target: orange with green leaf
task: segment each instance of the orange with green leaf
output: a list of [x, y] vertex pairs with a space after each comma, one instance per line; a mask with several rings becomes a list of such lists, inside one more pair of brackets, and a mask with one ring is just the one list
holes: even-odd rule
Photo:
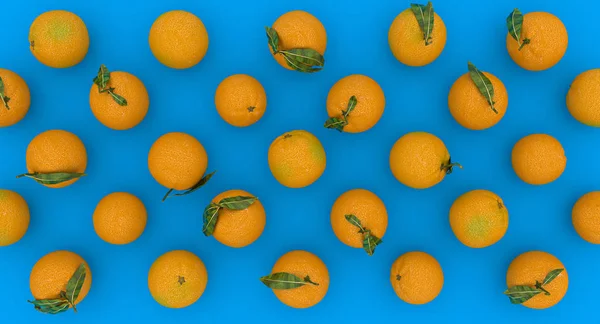
[[0, 128], [14, 125], [23, 119], [29, 110], [31, 101], [30, 91], [25, 81], [16, 73], [6, 69], [0, 69]]

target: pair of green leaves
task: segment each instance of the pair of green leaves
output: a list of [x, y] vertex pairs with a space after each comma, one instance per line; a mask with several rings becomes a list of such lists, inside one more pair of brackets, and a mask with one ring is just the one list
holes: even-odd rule
[[425, 42], [425, 47], [432, 43], [432, 37], [434, 25], [434, 10], [431, 2], [428, 2], [427, 5], [415, 4], [410, 4], [410, 8], [414, 14], [423, 33], [423, 37]]
[[66, 287], [66, 291], [60, 291], [59, 298], [53, 299], [48, 299], [28, 301], [30, 303], [34, 305], [35, 309], [43, 313], [55, 315], [67, 311], [71, 306], [76, 313], [77, 311], [75, 305], [80, 293], [86, 277], [86, 270], [84, 264], [81, 263], [67, 283]]
[[110, 72], [106, 66], [102, 64], [99, 69], [97, 76], [93, 79], [93, 83], [98, 86], [99, 93], [108, 93], [113, 99], [117, 103], [121, 106], [127, 106], [127, 100], [118, 94], [114, 93], [115, 88], [111, 87], [107, 87], [110, 80]]
[[267, 276], [261, 277], [260, 281], [268, 287], [272, 289], [282, 290], [289, 289], [293, 289], [301, 287], [307, 285], [311, 285], [318, 286], [319, 284], [312, 281], [308, 275], [303, 278], [301, 278], [293, 274], [288, 273], [284, 272], [278, 272]]
[[275, 55], [280, 54], [283, 56], [289, 67], [300, 72], [311, 73], [321, 71], [325, 63], [325, 59], [320, 53], [313, 49], [307, 48], [297, 48], [286, 50], [281, 50], [279, 47], [279, 37], [276, 31], [270, 27], [265, 27], [270, 47]]
[[8, 103], [10, 100], [10, 98], [9, 97], [5, 95], [5, 88], [4, 83], [1, 77], [0, 78], [0, 100], [4, 106], [7, 110], [10, 110]]
[[526, 38], [521, 41], [522, 28], [523, 20], [523, 16], [519, 9], [515, 8], [506, 19], [507, 27], [510, 35], [516, 40], [519, 45], [519, 52], [525, 45], [530, 44], [531, 40]]
[[561, 268], [562, 269], [555, 269], [549, 272], [546, 276], [542, 282], [537, 281], [533, 287], [528, 285], [521, 285], [510, 287], [503, 293], [508, 296], [512, 304], [521, 304], [527, 301], [537, 295], [543, 292], [546, 296], [551, 294], [545, 289], [543, 287], [547, 285], [551, 282], [565, 270]]
[[41, 173], [36, 172], [32, 173], [27, 173], [16, 176], [19, 178], [25, 177], [30, 178], [43, 185], [53, 185], [58, 184], [75, 179], [79, 178], [87, 175], [84, 173], [71, 173], [67, 172], [45, 173]]
[[478, 69], [470, 62], [468, 62], [468, 69], [470, 77], [477, 87], [479, 91], [484, 97], [490, 106], [493, 112], [497, 114], [498, 112], [494, 106], [495, 102], [494, 101], [494, 88], [490, 80], [483, 72]]
[[218, 219], [218, 214], [221, 209], [238, 210], [242, 210], [246, 209], [251, 206], [254, 202], [258, 200], [258, 197], [242, 196], [235, 196], [222, 199], [217, 203], [210, 203], [205, 209], [203, 215], [203, 228], [202, 230], [205, 236], [211, 236], [214, 232]]
[[448, 161], [446, 163], [442, 163], [440, 169], [442, 171], [446, 171], [444, 172], [448, 175], [452, 173], [454, 167], [458, 167], [458, 168], [462, 169], [462, 165], [460, 163], [452, 162], [450, 157]]
[[344, 127], [348, 124], [348, 117], [350, 113], [354, 110], [357, 104], [357, 99], [354, 95], [349, 100], [346, 110], [341, 110], [341, 117], [332, 117], [327, 120], [324, 125], [325, 128], [334, 129], [339, 130], [337, 131], [342, 132]]
[[374, 252], [376, 247], [383, 242], [381, 239], [371, 233], [371, 231], [362, 226], [361, 221], [354, 215], [350, 214], [345, 216], [346, 220], [350, 223], [355, 226], [359, 229], [358, 233], [363, 234], [363, 248], [369, 256], [372, 256]]
[[192, 193], [200, 188], [206, 184], [212, 177], [216, 172], [217, 171], [212, 171], [214, 172], [204, 175], [200, 180], [200, 181], [190, 188], [182, 192], [171, 195], [171, 194], [174, 190], [173, 188], [169, 189], [167, 193], [165, 195], [162, 200], [163, 202], [168, 198], [174, 196], [184, 196]]

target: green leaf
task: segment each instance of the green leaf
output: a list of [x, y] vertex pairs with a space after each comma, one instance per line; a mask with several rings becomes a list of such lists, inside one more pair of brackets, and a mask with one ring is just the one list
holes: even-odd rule
[[489, 104], [493, 112], [498, 113], [494, 106], [495, 102], [494, 101], [494, 89], [492, 84], [488, 77], [484, 75], [484, 73], [479, 70], [470, 62], [468, 62], [468, 68], [470, 76], [472, 80], [475, 84], [480, 92], [484, 97]]
[[75, 304], [79, 295], [83, 285], [86, 278], [86, 269], [84, 264], [82, 262], [69, 280], [66, 286], [66, 298], [69, 303], [73, 306], [74, 311], [76, 311]]
[[203, 215], [203, 227], [202, 231], [205, 236], [210, 236], [213, 234], [218, 218], [218, 214], [221, 207], [214, 203], [210, 203], [205, 209]]
[[343, 115], [344, 118], [346, 119], [355, 108], [357, 104], [357, 100], [356, 96], [351, 96], [349, 100], [348, 105], [346, 111], [342, 111]]
[[268, 27], [265, 27], [268, 39], [268, 41], [273, 53], [275, 54], [279, 53], [279, 39], [278, 34], [273, 28], [266, 26]]
[[[212, 177], [216, 172], [217, 171], [213, 171], [212, 173], [204, 175], [199, 182], [190, 188], [184, 191], [184, 192], [173, 194], [173, 196], [184, 196], [192, 193], [200, 188], [206, 184]], [[170, 194], [175, 190], [171, 188], [163, 198], [162, 200], [163, 202], [168, 198], [172, 196]]]
[[103, 64], [100, 67], [96, 77], [92, 81], [98, 86], [99, 92], [103, 92], [101, 91], [105, 89], [108, 84], [110, 80], [110, 72], [107, 67]]
[[358, 228], [359, 228], [359, 233], [363, 233], [364, 232], [364, 228], [362, 226], [361, 222], [355, 215], [351, 214], [347, 214], [346, 216], [345, 214], [345, 219], [350, 223]]
[[542, 283], [542, 286], [545, 286], [552, 282], [555, 278], [559, 276], [565, 269], [563, 268], [559, 269], [555, 269], [548, 273]]
[[525, 39], [521, 42], [521, 37], [523, 20], [523, 16], [519, 9], [515, 8], [507, 18], [506, 21], [508, 30], [510, 35], [516, 40], [519, 45], [519, 52], [525, 45], [530, 43], [530, 39]]
[[331, 129], [335, 129], [341, 132], [342, 132], [344, 127], [348, 124], [347, 121], [341, 118], [337, 117], [332, 117], [328, 119], [327, 119], [324, 125], [325, 128]]
[[432, 43], [432, 36], [434, 24], [434, 10], [431, 2], [428, 2], [427, 5], [414, 4], [410, 4], [411, 10], [412, 10], [423, 33], [423, 37], [426, 46]]
[[84, 173], [70, 173], [66, 172], [48, 173], [39, 173], [35, 172], [33, 173], [29, 173], [18, 175], [17, 178], [27, 177], [32, 179], [41, 184], [46, 185], [51, 185], [58, 184], [75, 179], [79, 178], [87, 175]]
[[10, 98], [5, 95], [5, 87], [2, 79], [0, 76], [0, 99], [7, 110], [10, 110], [8, 103], [10, 100]]
[[242, 210], [246, 209], [252, 205], [258, 198], [254, 197], [246, 196], [238, 196], [232, 197], [225, 198], [218, 202], [218, 205], [223, 208], [226, 208], [232, 210]]
[[515, 286], [511, 287], [503, 293], [508, 296], [512, 304], [521, 304], [541, 293], [542, 291], [538, 289], [528, 286], [524, 285]]
[[321, 71], [325, 63], [325, 59], [320, 53], [315, 50], [308, 48], [297, 48], [283, 51], [278, 52], [283, 55], [288, 65], [293, 69], [300, 72], [311, 73]]
[[383, 242], [381, 239], [374, 235], [368, 230], [364, 232], [363, 247], [369, 256], [373, 255], [377, 246]]
[[27, 301], [32, 304], [33, 304], [35, 309], [40, 312], [53, 315], [58, 314], [64, 312], [68, 310], [70, 306], [69, 302], [63, 298], [58, 299], [50, 299]]
[[304, 279], [292, 274], [283, 272], [279, 272], [266, 276], [260, 278], [260, 281], [268, 287], [272, 289], [276, 289], [281, 290], [298, 288], [308, 284], [318, 286], [319, 284], [311, 281], [308, 274]]
[[119, 95], [114, 93], [115, 88], [110, 88], [108, 91], [109, 94], [113, 99], [116, 102], [121, 106], [127, 106], [128, 104], [126, 99]]

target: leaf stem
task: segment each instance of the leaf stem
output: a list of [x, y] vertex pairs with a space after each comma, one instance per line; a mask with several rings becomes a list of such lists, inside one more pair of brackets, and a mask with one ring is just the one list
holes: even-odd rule
[[525, 38], [521, 43], [519, 47], [518, 51], [522, 51], [521, 50], [525, 45], [530, 44], [530, 42], [531, 40], [527, 38]]
[[168, 191], [163, 198], [162, 201], [163, 203], [166, 200], [173, 191], [174, 189], [172, 188], [168, 190]]

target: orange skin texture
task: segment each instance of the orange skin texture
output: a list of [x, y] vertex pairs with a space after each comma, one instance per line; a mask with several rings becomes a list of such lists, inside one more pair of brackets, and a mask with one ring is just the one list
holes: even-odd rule
[[143, 120], [147, 113], [149, 105], [149, 97], [143, 82], [129, 72], [110, 72], [110, 80], [107, 87], [115, 88], [114, 93], [119, 95], [127, 100], [127, 106], [121, 106], [112, 98], [108, 92], [100, 93], [97, 85], [93, 84], [91, 88], [89, 98], [91, 110], [96, 118], [105, 126], [117, 130], [126, 130], [132, 128], [137, 125]]
[[151, 28], [149, 36], [149, 42], [150, 48], [155, 57], [163, 64], [174, 69], [184, 69], [192, 67], [199, 63], [204, 57], [208, 49], [209, 43], [209, 39], [207, 31], [203, 23], [198, 17], [191, 13], [180, 10], [175, 10], [164, 13], [156, 19]]
[[412, 132], [401, 137], [394, 145], [390, 154], [390, 165], [392, 172], [398, 181], [409, 187], [419, 189], [423, 189], [431, 187], [442, 181], [446, 175], [446, 171], [441, 167], [447, 164], [450, 159], [450, 154], [442, 141], [437, 137], [429, 133], [423, 132]]
[[109, 243], [120, 245], [131, 243], [141, 236], [145, 228], [147, 220], [147, 212], [145, 207], [141, 200], [135, 196], [131, 194], [123, 192], [115, 192], [104, 197], [98, 204], [93, 215], [93, 222], [95, 231], [100, 238]]
[[23, 197], [14, 191], [0, 189], [0, 247], [10, 245], [17, 242], [26, 234], [30, 221], [30, 212], [27, 203]]
[[[399, 257], [393, 264], [391, 268], [390, 281], [392, 286], [398, 297], [409, 304], [420, 305], [428, 303], [434, 300], [442, 290], [444, 282], [444, 277], [442, 269], [437, 260], [427, 253], [421, 252], [408, 252]], [[400, 280], [396, 277], [400, 275]]]
[[600, 69], [593, 69], [582, 73], [575, 78], [569, 89], [566, 100], [567, 108], [573, 117], [580, 122], [586, 125], [596, 127], [600, 127]]
[[189, 189], [199, 182], [206, 171], [208, 164], [208, 159], [206, 151], [200, 142], [193, 137], [184, 133], [175, 132], [163, 135], [152, 145], [148, 157], [148, 163], [149, 171], [157, 182], [169, 189], [182, 190]]
[[181, 250], [176, 250], [164, 254], [157, 259], [152, 265], [149, 271], [148, 278], [148, 285], [151, 295], [159, 304], [168, 308], [185, 308], [195, 303], [202, 295], [207, 285], [208, 277], [206, 268], [202, 261], [197, 256], [190, 252]]
[[492, 192], [485, 190], [474, 190], [466, 193], [457, 198], [450, 209], [449, 217], [451, 227], [458, 240], [465, 245], [472, 248], [482, 248], [490, 246], [499, 241], [506, 233], [508, 226], [509, 217], [508, 212], [501, 198]]
[[482, 73], [490, 79], [494, 90], [494, 94], [493, 99], [495, 103], [494, 107], [499, 113], [495, 113], [491, 108], [490, 105], [484, 96], [480, 92], [468, 73], [461, 76], [453, 85], [448, 96], [448, 104], [450, 112], [456, 121], [464, 127], [473, 130], [483, 130], [491, 127], [497, 124], [505, 115], [508, 104], [508, 96], [507, 91], [503, 83], [495, 76], [486, 72]]
[[345, 192], [337, 198], [332, 208], [330, 216], [332, 228], [335, 234], [341, 242], [351, 247], [358, 248], [363, 248], [363, 234], [357, 232], [360, 230], [357, 227], [346, 220], [345, 215], [351, 214], [356, 216], [360, 220], [363, 227], [379, 238], [383, 238], [387, 229], [388, 221], [388, 216], [386, 208], [382, 200], [376, 195], [368, 190], [360, 189], [356, 189]]
[[268, 161], [271, 172], [278, 182], [287, 187], [292, 188], [300, 188], [308, 186], [313, 183], [322, 175], [325, 170], [326, 164], [326, 155], [323, 147], [321, 143], [315, 136], [308, 132], [303, 130], [294, 130], [278, 137], [274, 140], [269, 149], [268, 156]]
[[542, 185], [550, 183], [559, 178], [566, 168], [567, 161], [564, 150], [560, 142], [550, 135], [542, 134], [533, 134], [525, 137], [518, 141], [513, 148], [512, 153], [512, 163], [515, 173], [525, 182], [534, 185]]
[[267, 103], [267, 98], [265, 90], [258, 80], [248, 75], [240, 74], [236, 74], [228, 77], [221, 82], [216, 91], [215, 96], [215, 105], [218, 113], [228, 124], [238, 127], [246, 127], [252, 125], [262, 118], [265, 112]]
[[89, 38], [88, 31], [85, 24], [82, 19], [73, 13], [62, 10], [55, 10], [46, 12], [37, 17], [32, 24], [30, 28], [29, 35], [30, 49], [33, 55], [43, 64], [54, 68], [66, 68], [74, 66], [81, 62], [85, 57], [88, 51], [89, 45]]
[[[49, 130], [38, 135], [32, 140], [27, 148], [26, 155], [26, 163], [28, 173], [54, 173], [58, 172], [79, 173], [84, 173], [87, 166], [87, 154], [85, 146], [77, 136], [69, 132], [61, 130]], [[52, 188], [62, 188], [70, 185], [80, 179], [74, 179], [57, 184], [44, 186]]]
[[[213, 235], [216, 240], [225, 245], [230, 247], [239, 248], [247, 246], [257, 240], [261, 235], [266, 224], [266, 216], [264, 208], [261, 201], [257, 200], [245, 210], [231, 210], [224, 208], [219, 209], [218, 220]], [[255, 196], [243, 190], [229, 190], [218, 195], [211, 201], [215, 204], [225, 198], [240, 196], [251, 197]]]
[[[272, 26], [279, 36], [279, 50], [288, 50], [298, 48], [309, 48], [314, 50], [324, 56], [327, 44], [327, 36], [325, 28], [321, 22], [314, 16], [304, 11], [297, 10], [285, 13], [276, 20]], [[270, 46], [268, 47], [272, 55], [279, 64], [289, 70], [293, 70], [281, 54], [274, 54]]]
[[309, 308], [319, 303], [325, 296], [328, 290], [330, 281], [328, 269], [321, 259], [311, 253], [304, 251], [292, 251], [285, 254], [277, 260], [271, 272], [272, 273], [284, 272], [293, 274], [301, 278], [309, 276], [312, 281], [319, 284], [318, 286], [308, 284], [294, 289], [280, 290], [274, 289], [273, 291], [276, 297], [283, 303], [293, 308]]
[[370, 129], [379, 121], [383, 114], [385, 107], [385, 96], [383, 90], [375, 80], [363, 75], [350, 75], [339, 80], [331, 89], [328, 95], [327, 102], [327, 110], [329, 117], [342, 117], [342, 111], [347, 110], [349, 99], [353, 96], [357, 98], [357, 103], [354, 109], [348, 116], [348, 125], [344, 126], [343, 131], [350, 133], [356, 133], [363, 132]]
[[31, 271], [30, 278], [30, 288], [34, 298], [39, 300], [46, 299], [58, 299], [61, 291], [66, 291], [66, 285], [77, 269], [82, 263], [85, 265], [86, 275], [81, 291], [75, 303], [75, 306], [85, 299], [91, 287], [92, 281], [92, 274], [89, 266], [83, 258], [73, 252], [65, 251], [56, 251], [46, 255], [38, 260]]
[[440, 16], [434, 12], [434, 26], [430, 45], [425, 45], [424, 35], [412, 10], [409, 8], [400, 13], [394, 20], [391, 25], [388, 34], [388, 40], [391, 51], [398, 61], [406, 65], [415, 67], [424, 66], [431, 63], [440, 56], [445, 46], [447, 36], [446, 33], [446, 27]]
[[543, 309], [551, 307], [560, 302], [567, 292], [569, 280], [567, 271], [561, 261], [554, 256], [548, 253], [539, 251], [530, 251], [520, 255], [511, 262], [507, 271], [506, 278], [507, 287], [511, 287], [519, 285], [524, 285], [535, 286], [536, 281], [542, 282], [549, 272], [556, 269], [565, 269], [564, 271], [551, 282], [542, 287], [551, 294], [546, 296], [543, 292], [521, 304], [526, 307], [536, 309]]
[[[523, 16], [523, 21], [521, 35], [521, 42], [517, 42], [508, 32], [506, 38], [506, 44], [508, 52], [513, 61], [524, 69], [532, 71], [539, 71], [549, 69], [560, 61], [566, 52], [568, 44], [568, 33], [562, 21], [557, 17], [549, 13], [543, 12], [531, 12]], [[519, 52], [520, 43], [526, 38], [530, 39], [530, 44], [526, 44]]]
[[0, 69], [0, 78], [4, 85], [4, 92], [5, 96], [10, 98], [8, 104], [9, 108], [8, 110], [0, 100], [0, 128], [11, 126], [17, 123], [23, 119], [29, 110], [31, 101], [30, 91], [25, 81], [17, 74], [9, 70], [4, 69]]
[[585, 240], [593, 244], [600, 244], [600, 191], [595, 191], [583, 195], [575, 204], [572, 210], [572, 222], [575, 229], [580, 236]]

